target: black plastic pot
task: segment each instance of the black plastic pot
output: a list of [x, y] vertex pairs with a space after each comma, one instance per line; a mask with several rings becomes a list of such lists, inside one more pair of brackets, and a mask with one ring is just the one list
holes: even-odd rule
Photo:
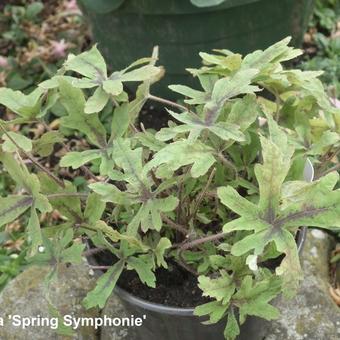
[[[135, 328], [135, 332], [138, 336], [137, 340], [225, 340], [223, 334], [226, 322], [225, 320], [213, 325], [205, 325], [201, 323], [207, 320], [193, 315], [194, 308], [181, 308], [152, 303], [139, 298], [116, 286], [115, 292], [126, 309], [128, 315], [132, 315], [140, 317], [146, 315], [143, 325]], [[255, 317], [248, 317], [247, 321], [241, 326], [241, 333], [237, 340], [263, 340], [260, 330], [263, 325], [263, 320]], [[301, 228], [297, 236], [297, 243], [299, 254], [302, 251], [306, 236], [306, 228]], [[97, 260], [92, 257], [89, 260], [90, 263], [97, 264]]]

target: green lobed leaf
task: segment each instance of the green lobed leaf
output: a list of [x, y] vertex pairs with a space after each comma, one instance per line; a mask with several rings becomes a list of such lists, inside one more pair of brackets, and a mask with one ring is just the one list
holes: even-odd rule
[[100, 87], [98, 87], [95, 91], [92, 96], [88, 98], [85, 105], [84, 112], [87, 114], [97, 113], [102, 111], [109, 100], [110, 96]]
[[54, 209], [60, 211], [61, 215], [67, 218], [71, 222], [76, 223], [80, 223], [84, 220], [83, 214], [81, 210], [81, 204], [80, 197], [77, 196], [77, 188], [73, 184], [69, 182], [65, 182], [65, 188], [62, 188], [55, 183], [51, 178], [44, 173], [39, 173], [39, 178], [41, 185], [41, 191], [44, 195], [48, 196], [56, 194], [58, 196], [49, 199], [50, 203]]
[[280, 200], [282, 184], [288, 173], [290, 166], [290, 158], [292, 153], [288, 156], [283, 154], [280, 148], [284, 148], [284, 144], [280, 147], [275, 144], [271, 141], [265, 138], [261, 138], [263, 161], [262, 165], [256, 163], [255, 169], [255, 173], [259, 186], [260, 196], [259, 207], [262, 212], [266, 215], [265, 219], [271, 222], [277, 213]]
[[216, 301], [212, 301], [201, 305], [197, 306], [194, 311], [194, 315], [199, 316], [209, 316], [209, 323], [216, 323], [222, 319], [225, 315], [229, 307], [228, 304], [225, 305], [220, 302]]
[[117, 204], [123, 205], [126, 204], [130, 204], [129, 197], [129, 196], [120, 190], [115, 186], [111, 184], [105, 183], [93, 183], [89, 185], [89, 188], [99, 195], [101, 200], [104, 202], [111, 202]]
[[[2, 138], [4, 142], [2, 146], [3, 151], [8, 152], [15, 152], [20, 150], [21, 149], [25, 151], [25, 152], [29, 152], [32, 151], [32, 141], [28, 138], [21, 134], [10, 131], [6, 133], [8, 134], [4, 134]], [[15, 140], [13, 141], [17, 144], [14, 144], [12, 140]]]
[[58, 131], [49, 131], [44, 134], [38, 139], [33, 141], [33, 153], [38, 155], [42, 157], [46, 157], [52, 154], [54, 147], [55, 144], [63, 142], [63, 138], [62, 134]]
[[97, 221], [96, 223], [92, 225], [88, 225], [89, 228], [93, 230], [103, 234], [110, 239], [111, 242], [126, 241], [130, 245], [128, 246], [135, 248], [136, 251], [141, 252], [148, 252], [150, 248], [146, 245], [139, 239], [138, 238], [128, 234], [122, 234], [120, 233], [116, 230], [111, 227], [110, 227], [103, 221]]
[[145, 165], [145, 170], [149, 170], [155, 167], [157, 167], [163, 164], [167, 165], [170, 171], [175, 171], [181, 167], [187, 165], [192, 165], [191, 171], [191, 175], [195, 178], [202, 176], [207, 173], [209, 169], [216, 161], [213, 155], [213, 149], [199, 142], [194, 143], [196, 144], [191, 144], [185, 141], [179, 141], [168, 145], [155, 154], [153, 158], [150, 162]]
[[249, 94], [242, 98], [236, 101], [233, 105], [230, 113], [227, 118], [227, 123], [238, 125], [242, 131], [246, 130], [251, 124], [255, 122], [255, 121], [259, 115], [259, 107], [256, 100], [256, 96], [252, 94]]
[[95, 193], [91, 193], [88, 197], [86, 203], [86, 205], [84, 213], [84, 217], [87, 221], [89, 223], [95, 223], [99, 220], [100, 220], [105, 210], [106, 205], [102, 200], [101, 202], [100, 197], [99, 195]]
[[172, 245], [170, 240], [168, 238], [164, 237], [162, 237], [159, 241], [155, 249], [154, 248], [154, 253], [156, 258], [156, 262], [157, 266], [161, 267], [168, 268], [168, 266], [165, 260], [164, 256], [167, 249], [171, 248]]
[[270, 232], [270, 228], [263, 224], [262, 230], [258, 231], [255, 233], [244, 237], [239, 241], [232, 246], [231, 251], [232, 255], [236, 256], [240, 256], [247, 253], [251, 250], [254, 250], [254, 255], [259, 255], [263, 253], [265, 246], [273, 240], [274, 236]]
[[221, 276], [215, 279], [212, 279], [206, 276], [198, 276], [198, 284], [199, 288], [203, 291], [203, 296], [208, 296], [215, 299], [220, 302], [224, 305], [228, 304], [231, 298], [234, 293], [236, 288], [235, 284], [230, 276], [225, 272], [221, 272]]
[[76, 56], [70, 54], [64, 64], [64, 68], [67, 70], [76, 72], [88, 78], [95, 80], [102, 79], [106, 78], [107, 74], [107, 70], [105, 61], [101, 54], [95, 44], [90, 50], [82, 53]]
[[83, 301], [84, 306], [88, 309], [94, 307], [98, 306], [99, 308], [103, 308], [107, 300], [110, 296], [125, 266], [125, 261], [121, 259], [117, 262], [104, 274], [98, 279], [95, 289], [88, 293], [86, 297]]
[[31, 209], [31, 214], [28, 222], [27, 229], [28, 240], [30, 241], [30, 256], [34, 256], [38, 251], [39, 246], [43, 245], [42, 235], [40, 227], [40, 223], [36, 210], [37, 209], [33, 206]]
[[32, 92], [30, 94], [26, 95], [19, 91], [15, 91], [11, 89], [7, 88], [0, 88], [0, 104], [5, 106], [12, 111], [16, 113], [20, 116], [26, 119], [31, 119], [37, 116], [40, 111], [41, 103], [41, 98], [45, 90], [38, 88]]
[[120, 106], [116, 107], [114, 111], [111, 127], [111, 139], [112, 139], [125, 136], [124, 135], [128, 129], [130, 121], [129, 112], [129, 105], [130, 104], [126, 103]]
[[61, 167], [72, 167], [73, 169], [77, 169], [83, 165], [91, 161], [96, 159], [101, 158], [101, 154], [99, 150], [85, 150], [87, 151], [79, 152], [69, 152], [64, 156], [61, 158], [60, 163], [59, 163]]
[[[66, 326], [64, 323], [64, 317], [54, 305], [49, 301], [48, 302], [48, 307], [49, 315], [52, 317], [57, 318], [58, 322], [58, 326], [56, 330], [55, 329], [56, 333], [60, 336], [67, 337], [75, 337], [76, 333], [71, 326]], [[54, 272], [49, 275], [54, 276]]]
[[170, 84], [169, 89], [175, 92], [183, 95], [183, 96], [191, 98], [192, 99], [185, 99], [184, 102], [191, 105], [205, 104], [206, 102], [210, 97], [210, 95], [206, 93], [201, 91], [195, 90], [187, 86], [181, 85], [171, 85]]
[[152, 198], [143, 203], [141, 207], [140, 214], [140, 220], [142, 231], [146, 233], [150, 229], [154, 229], [160, 231], [163, 225], [161, 215], [162, 212], [169, 212], [174, 210], [178, 205], [179, 201], [177, 197], [173, 196], [169, 196], [165, 198]]
[[252, 81], [259, 72], [256, 68], [252, 69], [250, 68], [246, 70], [241, 70], [237, 72], [232, 76], [219, 79], [215, 84], [214, 87], [211, 98], [212, 102], [216, 103], [219, 107], [227, 100], [241, 94], [250, 94], [260, 90], [257, 86], [250, 85]]
[[291, 233], [286, 230], [282, 230], [282, 232], [278, 233], [274, 239], [278, 252], [286, 254], [280, 265], [276, 270], [276, 273], [282, 277], [283, 281], [283, 292], [286, 298], [292, 298], [296, 294], [298, 290], [300, 281], [303, 279], [303, 275], [300, 264], [299, 256], [297, 248], [295, 239]]
[[156, 277], [152, 270], [153, 266], [152, 262], [149, 257], [144, 257], [140, 256], [138, 257], [129, 257], [127, 261], [128, 267], [129, 268], [134, 269], [137, 273], [142, 283], [144, 283], [150, 287], [153, 288], [157, 287], [156, 286]]
[[332, 172], [316, 181], [302, 186], [299, 181], [295, 181], [296, 187], [295, 191], [291, 192], [290, 203], [286, 204], [275, 222], [276, 227], [285, 228], [302, 226], [326, 228], [327, 229], [331, 227], [340, 227], [340, 223], [339, 219], [340, 213], [340, 189], [332, 190], [340, 178], [338, 172]]
[[123, 85], [121, 81], [119, 80], [112, 80], [108, 79], [103, 82], [103, 89], [105, 92], [114, 96], [116, 96], [122, 93], [123, 91]]
[[289, 42], [291, 41], [291, 37], [288, 37], [272, 45], [263, 51], [262, 50], [258, 50], [245, 56], [244, 60], [243, 60], [241, 68], [243, 69], [254, 68], [258, 68], [264, 70], [271, 64], [277, 63], [289, 60], [301, 55], [302, 51], [288, 46]]
[[31, 206], [33, 202], [33, 198], [31, 196], [17, 195], [10, 195], [6, 197], [0, 197], [0, 227], [15, 220], [27, 210]]
[[168, 110], [171, 116], [172, 116], [179, 121], [185, 124], [185, 125], [176, 126], [172, 128], [167, 128], [163, 129], [155, 135], [162, 140], [168, 140], [175, 137], [177, 134], [185, 132], [190, 132], [188, 140], [195, 141], [200, 135], [202, 131], [206, 130], [210, 131], [219, 137], [224, 140], [245, 141], [244, 134], [239, 130], [239, 126], [228, 122], [215, 122], [205, 121], [201, 120], [198, 116], [193, 115], [192, 113], [186, 112], [179, 114]]
[[83, 253], [85, 249], [86, 245], [84, 244], [78, 243], [74, 243], [69, 247], [63, 250], [61, 254], [61, 261], [64, 263], [81, 264], [83, 261]]
[[125, 82], [136, 81], [143, 81], [152, 79], [160, 73], [160, 68], [152, 65], [146, 65], [139, 68], [126, 72], [121, 75], [121, 81]]
[[236, 306], [239, 307], [240, 324], [243, 324], [247, 315], [257, 316], [269, 320], [277, 319], [279, 315], [279, 311], [274, 307], [269, 304], [281, 291], [281, 279], [271, 274], [267, 277], [264, 277], [261, 281], [256, 281], [249, 275], [243, 278], [241, 286], [237, 292], [233, 297]]
[[234, 313], [232, 309], [228, 314], [228, 319], [226, 327], [224, 331], [224, 336], [226, 340], [233, 340], [237, 338], [237, 337], [240, 333], [240, 329]]
[[243, 197], [233, 188], [229, 186], [230, 187], [221, 187], [217, 189], [217, 193], [219, 198], [224, 205], [228, 207], [239, 215], [245, 217], [257, 217], [259, 213], [257, 206], [253, 203]]
[[39, 184], [36, 180], [33, 174], [30, 175], [27, 168], [22, 161], [17, 161], [13, 154], [9, 153], [0, 152], [0, 159], [6, 169], [13, 180], [17, 183], [19, 187], [24, 188], [26, 191], [31, 192], [33, 191], [36, 192], [39, 190]]
[[97, 146], [105, 148], [106, 146], [106, 132], [105, 128], [100, 121], [97, 114], [87, 114], [84, 112], [85, 108], [85, 100], [83, 92], [79, 89], [75, 88], [64, 79], [59, 78], [60, 101], [68, 113], [68, 115], [61, 118], [61, 125], [84, 133], [91, 143]]
[[130, 140], [121, 138], [117, 138], [113, 143], [112, 157], [117, 166], [124, 170], [124, 179], [135, 188], [141, 188], [139, 187], [147, 188], [148, 184], [148, 180], [142, 170], [143, 169], [142, 154], [142, 148], [131, 149], [131, 144]]

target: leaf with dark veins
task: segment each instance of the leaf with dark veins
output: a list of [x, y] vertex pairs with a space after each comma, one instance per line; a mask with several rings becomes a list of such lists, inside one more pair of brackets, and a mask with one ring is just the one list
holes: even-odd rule
[[252, 81], [258, 73], [258, 69], [249, 69], [236, 72], [232, 77], [227, 77], [219, 79], [215, 84], [212, 92], [211, 101], [207, 102], [204, 108], [204, 118], [206, 123], [209, 124], [216, 122], [223, 107], [226, 101], [241, 94], [248, 94], [253, 93], [261, 89], [256, 86], [250, 85]]
[[240, 127], [236, 124], [231, 123], [227, 122], [220, 122], [208, 123], [203, 120], [198, 116], [190, 112], [186, 112], [179, 114], [172, 111], [168, 110], [171, 116], [173, 116], [177, 120], [184, 124], [176, 126], [162, 129], [156, 134], [156, 138], [162, 141], [166, 141], [175, 137], [179, 134], [189, 132], [189, 140], [193, 142], [199, 137], [204, 130], [211, 132], [222, 139], [222, 140], [245, 141], [245, 135], [240, 131]]
[[125, 266], [125, 260], [120, 260], [114, 264], [107, 272], [100, 277], [95, 288], [89, 292], [83, 302], [86, 308], [91, 308], [97, 306], [103, 308], [107, 300], [111, 294]]
[[274, 223], [277, 228], [287, 227], [310, 226], [323, 228], [338, 227], [340, 228], [340, 190], [332, 190], [339, 178], [339, 174], [336, 172], [332, 172], [319, 180], [306, 185], [301, 188], [297, 187], [296, 193], [292, 192], [294, 199], [290, 204], [287, 204]]
[[67, 81], [61, 78], [59, 79], [60, 101], [65, 108], [68, 114], [67, 116], [61, 118], [61, 125], [84, 133], [91, 143], [104, 149], [107, 145], [106, 140], [106, 132], [105, 128], [100, 121], [97, 114], [85, 114], [85, 100], [83, 92], [79, 89], [74, 87]]
[[261, 140], [262, 150], [263, 164], [256, 164], [255, 169], [255, 173], [259, 186], [260, 195], [259, 202], [259, 208], [263, 215], [264, 219], [269, 222], [273, 221], [278, 210], [281, 194], [281, 188], [290, 168], [292, 152], [288, 155], [284, 155], [279, 147], [271, 141], [262, 137]]
[[152, 160], [147, 163], [144, 170], [150, 171], [153, 168], [159, 167], [161, 165], [166, 164], [166, 165], [170, 171], [175, 171], [183, 166], [192, 164], [191, 175], [195, 178], [202, 176], [207, 173], [209, 169], [216, 161], [214, 155], [214, 151], [211, 147], [199, 142], [193, 144], [186, 141], [178, 141], [168, 145], [158, 152], [155, 155]]
[[105, 79], [107, 76], [107, 69], [105, 61], [101, 54], [95, 45], [88, 51], [82, 53], [77, 56], [71, 54], [67, 59], [64, 64], [64, 68], [67, 70], [76, 72], [84, 76], [93, 80], [96, 79]]
[[234, 188], [230, 187], [220, 187], [217, 191], [218, 196], [223, 204], [238, 214], [244, 217], [251, 217], [258, 216], [259, 212], [257, 206], [240, 195]]
[[[203, 92], [191, 89], [189, 87], [178, 85], [172, 85], [170, 88], [178, 92], [193, 98], [185, 102], [192, 104], [204, 104], [202, 115], [197, 115], [189, 111], [179, 114], [169, 110], [169, 112], [174, 118], [184, 124], [187, 127], [182, 132], [190, 132], [189, 137], [190, 141], [195, 141], [204, 130], [208, 130], [223, 140], [245, 141], [245, 137], [242, 132], [251, 124], [255, 121], [259, 112], [253, 93], [260, 90], [257, 86], [251, 85], [252, 80], [258, 73], [258, 69], [249, 69], [236, 72], [232, 77], [225, 77], [218, 80], [214, 83], [212, 90], [207, 87], [207, 92]], [[235, 107], [226, 121], [218, 121], [220, 115], [227, 101], [241, 94], [249, 94], [236, 102]], [[162, 129], [156, 136], [160, 136], [161, 140], [165, 140], [170, 139], [164, 136], [168, 136], [171, 131], [174, 137], [183, 130], [178, 127]]]
[[276, 234], [275, 235], [274, 240], [276, 247], [278, 251], [285, 254], [285, 256], [280, 265], [275, 272], [283, 278], [283, 291], [284, 295], [288, 298], [294, 296], [298, 289], [299, 283], [302, 279], [303, 275], [300, 264], [298, 252], [295, 239], [293, 235], [287, 230], [283, 230]]
[[39, 246], [41, 246], [43, 242], [41, 230], [40, 225], [39, 216], [38, 218], [36, 207], [33, 205], [31, 208], [31, 214], [28, 223], [27, 227], [28, 239], [31, 244], [30, 245], [30, 253], [29, 251], [30, 256], [31, 256], [35, 255], [38, 251]]
[[22, 214], [32, 205], [33, 201], [33, 197], [31, 196], [17, 195], [19, 196], [9, 196], [0, 198], [0, 227], [15, 220]]
[[340, 177], [335, 171], [312, 183], [308, 183], [300, 181], [294, 181], [292, 186], [289, 182], [285, 183], [286, 191], [282, 191], [284, 181], [291, 164], [290, 157], [286, 151], [290, 149], [283, 143], [281, 149], [272, 141], [262, 137], [261, 141], [263, 152], [263, 164], [256, 164], [255, 169], [256, 177], [258, 181], [260, 192], [259, 201], [257, 205], [240, 196], [235, 189], [228, 187], [218, 189], [218, 195], [222, 203], [240, 216], [224, 225], [223, 231], [227, 233], [238, 230], [242, 231], [253, 232], [232, 245], [231, 252], [234, 256], [241, 256], [251, 252], [255, 255], [261, 255], [268, 244], [274, 242], [278, 251], [286, 256], [277, 270], [277, 274], [283, 277], [283, 292], [288, 296], [294, 295], [301, 279], [301, 270], [294, 236], [299, 227], [316, 227], [328, 229], [334, 227], [340, 227], [340, 189], [332, 190]]

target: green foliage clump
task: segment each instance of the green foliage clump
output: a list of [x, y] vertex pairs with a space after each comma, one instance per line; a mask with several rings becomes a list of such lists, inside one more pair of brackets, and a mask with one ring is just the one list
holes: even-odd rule
[[[330, 168], [340, 149], [340, 111], [331, 104], [318, 77], [320, 72], [283, 69], [282, 63], [300, 55], [301, 51], [288, 47], [289, 37], [263, 51], [259, 50], [244, 57], [226, 50], [217, 50], [213, 54], [201, 53], [203, 65], [200, 69], [188, 69], [201, 83], [201, 89], [193, 89], [183, 85], [172, 85], [170, 89], [185, 96], [183, 105], [152, 95], [149, 89], [163, 76], [163, 68], [156, 66], [157, 55], [136, 61], [125, 69], [109, 74], [105, 61], [96, 47], [79, 55], [70, 55], [56, 76], [42, 83], [29, 95], [6, 88], [0, 89], [0, 102], [17, 115], [13, 120], [0, 122], [2, 143], [0, 153], [1, 164], [16, 184], [17, 189], [14, 195], [0, 198], [0, 226], [6, 225], [28, 211], [27, 240], [30, 246], [28, 260], [34, 263], [49, 263], [56, 268], [60, 262], [79, 263], [86, 246], [79, 239], [88, 238], [97, 247], [110, 251], [117, 260], [99, 280], [95, 289], [89, 293], [84, 301], [86, 307], [103, 307], [124, 270], [134, 270], [145, 285], [155, 287], [157, 283], [156, 268], [167, 268], [169, 259], [196, 275], [198, 286], [211, 301], [196, 308], [195, 315], [208, 315], [211, 324], [226, 317], [225, 339], [234, 339], [249, 314], [270, 320], [278, 316], [278, 311], [269, 303], [282, 292], [287, 298], [295, 294], [302, 276], [295, 237], [300, 227], [340, 228], [340, 190], [334, 190], [339, 175]], [[144, 104], [151, 99], [171, 107], [169, 126], [157, 132], [138, 125], [138, 116]], [[58, 105], [61, 109], [58, 129], [51, 131], [34, 140], [10, 129], [13, 124], [26, 125], [47, 124], [51, 109]], [[55, 145], [63, 145], [70, 135], [85, 139], [86, 143], [66, 152], [53, 168], [48, 168], [42, 161], [53, 152]], [[85, 186], [81, 190], [71, 181], [61, 176], [65, 168], [84, 171]], [[309, 158], [316, 168], [317, 179], [311, 183], [304, 181], [304, 167]], [[48, 215], [57, 210], [62, 217], [53, 225], [41, 227], [39, 215]], [[129, 82], [139, 83], [135, 96], [131, 99], [123, 88]], [[266, 263], [281, 256], [283, 260], [272, 270]], [[110, 124], [103, 124], [103, 112], [109, 112]]]

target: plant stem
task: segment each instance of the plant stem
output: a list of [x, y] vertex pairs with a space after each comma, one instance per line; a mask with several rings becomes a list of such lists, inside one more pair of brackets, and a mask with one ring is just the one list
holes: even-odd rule
[[195, 219], [200, 205], [212, 181], [216, 171], [216, 168], [213, 168], [210, 173], [208, 180], [205, 186], [201, 192], [200, 193], [198, 197], [193, 210], [191, 214], [188, 219], [190, 221], [192, 218], [193, 220]]
[[282, 101], [278, 92], [274, 90], [273, 90], [269, 87], [264, 85], [263, 83], [259, 83], [259, 85], [263, 87], [263, 88], [269, 92], [275, 97], [276, 111], [274, 115], [274, 119], [278, 122], [280, 118], [280, 103], [282, 106]]
[[90, 249], [89, 249], [83, 252], [82, 255], [85, 257], [91, 256], [102, 252], [105, 251], [105, 248], [92, 248]]
[[187, 236], [188, 232], [186, 228], [183, 226], [176, 223], [169, 218], [164, 214], [161, 215], [161, 216], [164, 222], [166, 222], [171, 228], [176, 230], [183, 234], [183, 235]]
[[275, 94], [276, 102], [276, 109], [275, 118], [276, 122], [279, 122], [280, 116], [280, 105], [282, 105], [280, 96], [278, 92], [276, 91], [273, 93]]
[[1, 122], [0, 123], [0, 127], [1, 129], [6, 135], [9, 139], [16, 147], [19, 150], [37, 167], [44, 172], [60, 186], [60, 187], [65, 188], [65, 186], [62, 180], [61, 180], [57, 177], [49, 170], [46, 168], [41, 164], [32, 156], [27, 152], [20, 147], [3, 126]]
[[131, 129], [135, 134], [140, 132], [139, 131], [137, 128], [136, 126], [135, 128], [135, 125], [131, 123], [130, 122], [129, 126]]
[[328, 169], [317, 176], [316, 175], [316, 179], [320, 179], [319, 178], [324, 176], [334, 171], [340, 170], [340, 163], [339, 163], [334, 166]]
[[233, 163], [226, 159], [222, 153], [221, 152], [217, 154], [217, 156], [219, 159], [224, 165], [232, 170], [233, 170], [235, 177], [236, 180], [238, 177], [238, 173], [237, 169]]
[[152, 179], [155, 185], [158, 186], [161, 184], [161, 180], [157, 178], [154, 171], [153, 170], [152, 168], [150, 171], [150, 172]]
[[54, 74], [49, 68], [45, 62], [40, 58], [37, 58], [37, 60], [40, 65], [43, 69], [46, 74], [50, 77], [53, 77], [54, 75]]
[[220, 239], [225, 237], [227, 234], [222, 232], [222, 233], [211, 235], [196, 239], [192, 241], [187, 242], [182, 244], [180, 247], [182, 250], [186, 250], [192, 248], [193, 248], [201, 244], [212, 241], [216, 241]]
[[158, 102], [162, 103], [162, 104], [170, 106], [175, 107], [183, 111], [188, 111], [188, 109], [184, 106], [172, 101], [164, 99], [160, 97], [159, 97], [149, 94], [147, 98], [148, 99]]
[[197, 271], [188, 264], [183, 257], [183, 253], [182, 255], [183, 250], [181, 249], [179, 249], [178, 253], [178, 257], [177, 261], [179, 265], [183, 267], [183, 268], [191, 273], [196, 276], [198, 276], [199, 275]]
[[183, 191], [184, 183], [183, 179], [181, 179], [178, 186], [178, 195], [179, 203], [177, 207], [176, 208], [176, 221], [177, 223], [181, 223], [182, 222], [183, 208], [184, 207], [183, 202]]
[[74, 197], [87, 198], [88, 196], [88, 194], [86, 193], [57, 193], [53, 194], [50, 194], [45, 196], [49, 199], [56, 199], [66, 197]]
[[111, 266], [98, 266], [90, 265], [90, 268], [96, 270], [106, 270], [111, 268]]
[[[97, 182], [98, 182], [98, 178], [93, 174], [89, 168], [84, 165], [80, 166], [80, 168], [81, 169], [82, 169], [85, 174], [89, 176], [89, 177]], [[52, 131], [52, 129], [42, 120], [40, 120], [40, 124], [41, 122], [47, 131]], [[67, 152], [69, 152], [71, 151], [67, 144], [66, 144], [63, 142], [61, 142], [61, 145], [65, 148]]]

